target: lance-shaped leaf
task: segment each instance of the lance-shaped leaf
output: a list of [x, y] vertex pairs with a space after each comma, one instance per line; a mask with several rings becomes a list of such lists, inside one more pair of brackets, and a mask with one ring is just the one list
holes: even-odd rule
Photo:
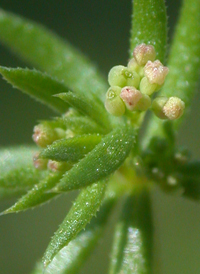
[[13, 147], [0, 150], [0, 187], [10, 190], [11, 189], [16, 190], [26, 190], [30, 189], [33, 185], [37, 184], [40, 180], [46, 176], [47, 172], [39, 171], [33, 166], [33, 154], [37, 151], [37, 147], [32, 147], [21, 146], [17, 147]]
[[104, 195], [106, 183], [102, 181], [100, 181], [88, 187], [81, 191], [81, 192], [71, 208], [68, 214], [59, 228], [54, 235], [50, 242], [49, 246], [48, 246], [43, 259], [44, 265], [46, 268], [58, 252], [72, 240], [87, 224], [96, 213], [101, 204]]
[[69, 129], [73, 132], [77, 134], [97, 133], [105, 134], [106, 132], [106, 130], [102, 127], [89, 118], [80, 116], [81, 117], [64, 117], [63, 120], [67, 127], [67, 129]]
[[142, 43], [154, 45], [157, 54], [156, 57], [158, 59], [163, 63], [166, 51], [167, 35], [167, 20], [165, 2], [164, 0], [133, 0], [133, 13], [131, 33], [130, 44], [130, 55], [136, 46]]
[[117, 128], [103, 138], [99, 144], [78, 163], [70, 170], [65, 174], [58, 185], [56, 186], [55, 191], [68, 191], [72, 189], [76, 189], [88, 185], [104, 178], [108, 176], [121, 166], [124, 161], [128, 155], [135, 141], [136, 132], [133, 127], [128, 125], [124, 125]]
[[39, 183], [32, 188], [28, 193], [23, 196], [12, 206], [3, 212], [2, 214], [14, 213], [15, 212], [23, 211], [41, 204], [56, 196], [57, 194], [58, 193], [49, 192], [47, 191], [52, 189], [59, 181], [62, 176], [63, 173], [59, 172], [55, 172], [57, 173], [51, 173], [44, 179]]
[[0, 10], [0, 40], [13, 51], [23, 59], [27, 61], [35, 67], [50, 74], [60, 81], [62, 81], [72, 90], [76, 90], [81, 93], [87, 93], [87, 96], [92, 96], [92, 94], [104, 98], [105, 91], [107, 90], [107, 85], [102, 77], [99, 73], [94, 65], [82, 54], [68, 43], [57, 36], [40, 25], [24, 19], [10, 13]]
[[152, 230], [151, 209], [150, 205], [149, 194], [146, 189], [135, 190], [136, 192], [131, 195], [127, 197], [123, 209], [119, 222], [117, 224], [115, 233], [110, 267], [109, 274], [119, 274], [123, 273], [132, 274], [151, 274], [152, 272]]
[[65, 85], [52, 78], [52, 77], [46, 74], [36, 70], [32, 70], [19, 68], [12, 68], [0, 67], [0, 72], [5, 79], [11, 84], [18, 89], [34, 98], [50, 107], [55, 111], [62, 113], [68, 109], [68, 105], [57, 98], [51, 96], [61, 92], [69, 92]]
[[67, 139], [63, 139], [56, 141], [41, 152], [39, 157], [59, 161], [72, 162], [76, 162], [82, 158], [96, 146], [101, 140], [101, 136], [97, 134], [88, 134], [86, 135], [82, 135]]
[[61, 93], [56, 95], [56, 97], [58, 97], [69, 104], [81, 113], [88, 116], [104, 128], [108, 130], [110, 129], [108, 114], [105, 109], [103, 105], [98, 104], [95, 100], [91, 100], [89, 99], [84, 95], [77, 94], [72, 92], [67, 92], [69, 93]]
[[[105, 228], [106, 223], [109, 215], [116, 201], [116, 197], [113, 197], [108, 200], [104, 201], [102, 206], [100, 212], [97, 213], [97, 216], [92, 218], [91, 223], [86, 226], [86, 229], [81, 231], [74, 240], [73, 240], [56, 255], [52, 261], [45, 270], [45, 274], [50, 274], [54, 273], [59, 274], [77, 274], [85, 263], [94, 248], [97, 246], [99, 238], [100, 238]], [[31, 274], [43, 274], [43, 263], [38, 263], [35, 270]]]

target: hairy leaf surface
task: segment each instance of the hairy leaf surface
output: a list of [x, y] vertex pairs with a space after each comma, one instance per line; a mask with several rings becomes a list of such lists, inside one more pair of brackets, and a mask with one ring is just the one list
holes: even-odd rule
[[68, 214], [61, 225], [52, 238], [43, 258], [44, 265], [46, 268], [58, 252], [72, 240], [87, 224], [96, 213], [100, 206], [104, 195], [106, 183], [102, 181], [94, 184], [82, 190], [78, 197], [71, 208]]
[[132, 126], [125, 125], [117, 128], [103, 138], [99, 144], [78, 163], [70, 170], [65, 174], [56, 188], [55, 191], [68, 191], [72, 189], [76, 189], [88, 185], [104, 178], [108, 176], [121, 166], [131, 150], [134, 144], [135, 140], [136, 132]]
[[63, 40], [53, 33], [42, 26], [29, 20], [24, 19], [20, 17], [4, 11], [1, 8], [0, 13], [0, 40], [13, 51], [23, 59], [27, 61], [35, 67], [50, 74], [60, 81], [62, 81], [72, 90], [76, 90], [80, 93], [85, 93], [89, 96], [95, 95], [95, 97], [100, 97], [104, 99], [104, 94], [107, 89], [107, 85], [105, 81], [99, 73], [94, 65], [81, 53], [67, 42]]
[[102, 137], [100, 135], [96, 134], [88, 134], [86, 135], [82, 135], [76, 136], [72, 138], [67, 139], [63, 139], [56, 141], [51, 145], [50, 145], [40, 153], [40, 157], [54, 160], [59, 161], [72, 162], [76, 162], [82, 158], [89, 152], [100, 142]]
[[57, 98], [52, 96], [59, 92], [68, 92], [66, 86], [54, 79], [50, 76], [46, 74], [40, 72], [36, 70], [32, 70], [19, 68], [12, 68], [0, 67], [0, 72], [5, 79], [16, 88], [29, 95], [39, 101], [45, 104], [51, 108], [55, 111], [62, 113], [68, 109], [68, 105], [62, 101]]

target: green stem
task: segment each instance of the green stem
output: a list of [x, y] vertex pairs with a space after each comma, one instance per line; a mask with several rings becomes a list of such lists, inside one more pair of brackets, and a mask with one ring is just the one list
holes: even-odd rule
[[156, 58], [163, 62], [165, 57], [167, 37], [167, 20], [165, 2], [164, 0], [133, 0], [133, 13], [131, 33], [130, 48], [130, 55], [134, 48], [139, 44], [143, 43], [150, 44], [154, 46], [157, 54]]
[[[200, 59], [200, 17], [200, 0], [185, 0], [182, 7], [178, 24], [176, 29], [173, 43], [171, 49], [169, 57], [169, 62], [168, 64], [170, 71], [160, 95], [169, 97], [174, 96], [180, 97], [185, 103], [186, 107], [186, 113], [187, 113], [196, 89], [199, 77]], [[146, 134], [144, 141], [144, 145], [148, 144], [151, 138], [158, 135], [163, 136], [163, 121], [154, 116], [152, 116], [149, 122]], [[182, 120], [183, 119], [179, 119], [172, 124], [175, 130]]]

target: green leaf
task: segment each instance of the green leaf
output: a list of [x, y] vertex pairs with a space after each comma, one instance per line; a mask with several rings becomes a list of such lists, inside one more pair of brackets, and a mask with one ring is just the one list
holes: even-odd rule
[[167, 20], [165, 2], [164, 0], [133, 0], [133, 9], [132, 26], [131, 30], [130, 49], [130, 55], [136, 46], [142, 43], [154, 45], [157, 54], [156, 58], [163, 62], [165, 57], [166, 52], [167, 36]]
[[112, 252], [111, 256], [111, 263], [110, 267], [109, 274], [117, 274], [121, 273], [132, 274], [148, 274], [152, 273], [152, 252], [153, 236], [150, 203], [149, 195], [148, 190], [144, 189], [137, 189], [133, 194], [127, 197], [121, 214], [120, 219], [117, 224], [114, 236], [114, 240]]
[[89, 152], [100, 142], [102, 137], [100, 135], [96, 134], [90, 135], [92, 134], [87, 134], [89, 135], [82, 135], [67, 139], [63, 139], [56, 141], [41, 152], [39, 157], [44, 158], [50, 159], [58, 161], [72, 162], [76, 162], [82, 158]]
[[86, 97], [86, 96], [78, 94], [71, 92], [67, 92], [69, 93], [61, 93], [56, 95], [56, 97], [58, 97], [69, 104], [81, 113], [88, 116], [105, 129], [110, 130], [110, 125], [108, 115], [103, 105], [104, 104], [100, 105], [95, 100], [91, 100]]
[[70, 242], [86, 225], [96, 213], [101, 204], [104, 195], [106, 183], [102, 181], [94, 184], [82, 190], [78, 197], [71, 208], [68, 214], [59, 228], [55, 233], [48, 246], [43, 258], [44, 266], [47, 267], [52, 260], [60, 250]]
[[[200, 0], [184, 0], [182, 8], [180, 14], [179, 22], [178, 22], [170, 52], [169, 57], [168, 65], [169, 69], [169, 74], [161, 91], [160, 95], [169, 97], [172, 96], [176, 96], [180, 98], [185, 102], [186, 108], [185, 114], [189, 113], [189, 108], [196, 91], [199, 80], [200, 54], [200, 31], [199, 33], [200, 25]], [[149, 122], [143, 143], [145, 147], [151, 138], [158, 135], [163, 136], [163, 121], [159, 119], [154, 115]], [[173, 128], [176, 129], [180, 124], [185, 116], [184, 114], [181, 118], [173, 122]]]
[[12, 206], [3, 212], [3, 214], [13, 213], [26, 210], [28, 209], [39, 205], [58, 195], [57, 193], [48, 192], [48, 190], [50, 190], [58, 183], [61, 178], [63, 173], [51, 173], [44, 179], [38, 184], [33, 187], [30, 191], [22, 197]]
[[83, 117], [79, 116], [81, 117], [65, 117], [63, 118], [66, 125], [68, 129], [77, 134], [99, 133], [103, 134], [107, 133], [105, 129], [101, 127], [89, 118], [87, 117]]
[[0, 154], [0, 188], [8, 189], [8, 193], [10, 190], [17, 191], [22, 190], [22, 191], [30, 189], [33, 185], [37, 184], [40, 180], [46, 176], [47, 172], [39, 171], [33, 166], [33, 156], [37, 151], [37, 147], [20, 146], [18, 147], [12, 147], [5, 149], [1, 149]]
[[132, 126], [125, 125], [117, 128], [103, 138], [99, 144], [78, 163], [74, 165], [72, 169], [65, 173], [59, 184], [56, 186], [55, 191], [68, 191], [72, 189], [76, 189], [90, 184], [107, 177], [121, 166], [131, 150], [135, 141], [136, 132]]
[[185, 175], [183, 176], [188, 176], [192, 177], [196, 176], [200, 177], [200, 160], [194, 160], [192, 161], [191, 161], [183, 165], [178, 166], [178, 170], [183, 174]]
[[[54, 258], [47, 268], [45, 270], [45, 274], [50, 274], [54, 273], [59, 274], [77, 274], [85, 263], [88, 258], [95, 247], [97, 246], [99, 238], [100, 238], [105, 228], [106, 223], [109, 215], [116, 201], [116, 197], [112, 197], [112, 198], [104, 202], [101, 208], [100, 212], [97, 213], [97, 217], [93, 217], [90, 224], [87, 225], [85, 230], [82, 230], [75, 239], [70, 242], [69, 244], [59, 251], [59, 252]], [[38, 263], [35, 270], [31, 274], [43, 274], [43, 263]]]
[[80, 93], [87, 93], [88, 96], [93, 97], [92, 94], [104, 99], [107, 88], [105, 81], [99, 73], [94, 65], [82, 54], [78, 50], [71, 46], [68, 42], [64, 41], [53, 33], [40, 25], [24, 19], [10, 13], [0, 10], [0, 40], [13, 51], [23, 59], [27, 61], [35, 67], [50, 74], [60, 81], [62, 81], [72, 90], [76, 90]]
[[52, 96], [59, 92], [68, 92], [68, 89], [61, 83], [46, 74], [40, 72], [36, 70], [23, 69], [19, 68], [12, 68], [0, 67], [0, 72], [5, 79], [16, 88], [45, 104], [51, 108], [55, 111], [62, 113], [68, 109], [68, 105], [57, 98]]

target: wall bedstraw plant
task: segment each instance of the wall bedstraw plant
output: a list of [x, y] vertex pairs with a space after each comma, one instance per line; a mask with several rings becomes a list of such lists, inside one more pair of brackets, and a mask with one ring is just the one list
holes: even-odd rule
[[[47, 273], [72, 274], [78, 273], [101, 236], [110, 213], [118, 200], [122, 200], [121, 212], [115, 228], [109, 274], [127, 274], [131, 273], [146, 274], [153, 273], [153, 221], [151, 208], [150, 192], [156, 184], [167, 193], [179, 192], [182, 196], [196, 200], [200, 199], [200, 161], [190, 159], [188, 151], [176, 146], [175, 141], [177, 129], [188, 110], [198, 81], [200, 62], [200, 4], [198, 0], [183, 1], [179, 20], [168, 58], [166, 57], [167, 41], [167, 20], [165, 2], [161, 0], [134, 0], [133, 5], [132, 27], [130, 41], [130, 59], [126, 65], [116, 65], [108, 73], [108, 85], [90, 61], [69, 44], [41, 26], [0, 9], [0, 40], [25, 61], [37, 68], [33, 70], [28, 69], [0, 67], [0, 72], [7, 82], [53, 109], [59, 115], [50, 120], [41, 121], [33, 128], [33, 139], [37, 146], [27, 146], [2, 149], [0, 153], [0, 196], [4, 198], [17, 196], [19, 198], [15, 204], [1, 214], [6, 214], [22, 211], [39, 205], [63, 193], [80, 188], [80, 192], [64, 220], [52, 238], [42, 259], [33, 270], [33, 274]], [[147, 111], [151, 110], [151, 116], [143, 140], [137, 137]]]

